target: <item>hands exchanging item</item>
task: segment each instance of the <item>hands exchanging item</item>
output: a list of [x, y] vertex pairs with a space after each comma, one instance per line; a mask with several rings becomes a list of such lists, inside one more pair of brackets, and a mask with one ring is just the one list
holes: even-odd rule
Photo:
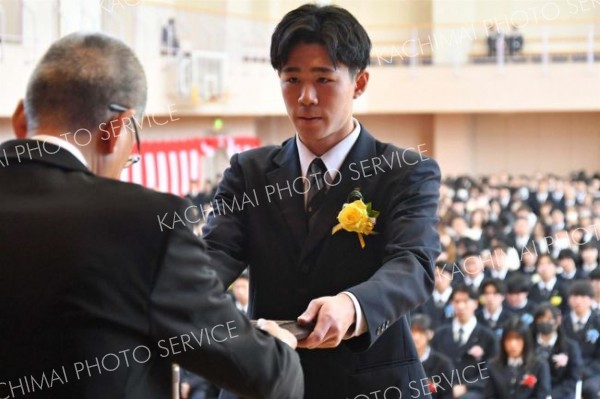
[[302, 326], [314, 324], [314, 327], [311, 333], [305, 338], [298, 341], [294, 335], [286, 329], [279, 326], [277, 322], [269, 320], [260, 319], [256, 322], [256, 326], [276, 338], [280, 339], [294, 349], [297, 347], [311, 349], [335, 348], [340, 344], [343, 339], [349, 339], [352, 335], [354, 331], [353, 325], [356, 318], [354, 304], [348, 295], [342, 293], [335, 296], [320, 297], [311, 301], [304, 313], [297, 318], [298, 324]]
[[298, 317], [299, 324], [315, 323], [315, 327], [310, 335], [297, 343], [300, 348], [314, 349], [333, 348], [337, 347], [343, 339], [347, 339], [351, 337], [354, 331], [351, 327], [354, 323], [356, 319], [355, 308], [353, 303], [348, 295], [341, 293], [335, 296], [330, 296], [322, 297], [312, 300], [303, 314]]

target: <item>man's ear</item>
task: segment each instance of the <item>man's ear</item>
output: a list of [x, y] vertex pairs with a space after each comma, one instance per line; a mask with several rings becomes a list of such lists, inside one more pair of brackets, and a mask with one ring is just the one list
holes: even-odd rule
[[120, 137], [129, 134], [133, 134], [133, 123], [135, 123], [132, 117], [135, 112], [131, 109], [116, 115], [105, 122], [101, 123], [98, 130], [97, 141], [100, 152], [105, 155], [113, 153]]
[[363, 69], [357, 73], [355, 77], [354, 92], [354, 97], [355, 99], [359, 97], [366, 90], [369, 78], [369, 73], [367, 70]]
[[12, 126], [15, 134], [17, 138], [21, 139], [25, 139], [27, 136], [27, 121], [25, 113], [24, 103], [22, 99], [21, 99], [18, 104], [12, 116]]

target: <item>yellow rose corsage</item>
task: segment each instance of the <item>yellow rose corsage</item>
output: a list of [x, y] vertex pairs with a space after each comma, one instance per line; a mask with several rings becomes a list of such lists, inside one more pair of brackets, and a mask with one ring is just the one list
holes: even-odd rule
[[370, 202], [366, 204], [362, 198], [362, 195], [358, 192], [359, 199], [355, 200], [352, 202], [344, 204], [342, 209], [337, 216], [338, 223], [332, 230], [332, 235], [343, 229], [349, 232], [356, 232], [358, 236], [361, 247], [362, 248], [366, 247], [364, 236], [377, 233], [373, 231], [376, 222], [376, 218], [380, 215], [378, 211], [372, 210]]

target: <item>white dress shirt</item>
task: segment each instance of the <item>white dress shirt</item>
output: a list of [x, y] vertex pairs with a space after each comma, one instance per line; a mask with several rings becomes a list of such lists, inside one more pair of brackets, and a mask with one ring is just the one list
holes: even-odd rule
[[555, 277], [545, 283], [542, 281], [541, 280], [538, 284], [539, 289], [541, 290], [545, 289], [549, 291], [552, 291], [557, 281], [557, 278]]
[[580, 321], [583, 329], [586, 324], [592, 313], [590, 309], [583, 317], [579, 318], [574, 311], [571, 311], [570, 315], [574, 329], [576, 329], [578, 321]]
[[[336, 178], [339, 170], [351, 149], [356, 142], [359, 136], [361, 128], [357, 120], [353, 118], [354, 129], [351, 133], [320, 157], [328, 170], [324, 177], [326, 183], [336, 184]], [[300, 139], [299, 135], [296, 135], [296, 142], [298, 150], [301, 172], [308, 182], [308, 170], [311, 163], [317, 156], [310, 151]], [[359, 303], [356, 297], [352, 293], [344, 291], [343, 293], [350, 297], [354, 305], [356, 317], [355, 324], [356, 326], [354, 331], [349, 337], [359, 336], [367, 331], [367, 326], [365, 318]], [[308, 189], [304, 197], [307, 202], [308, 193]]]
[[55, 145], [67, 151], [77, 158], [84, 166], [88, 167], [87, 162], [80, 150], [74, 145], [64, 140], [54, 136], [48, 135], [36, 135], [31, 137], [32, 141], [33, 140], [44, 142]]
[[434, 289], [432, 296], [434, 303], [438, 303], [440, 302], [447, 303], [452, 293], [452, 288], [448, 287], [445, 291], [441, 293]]
[[452, 323], [452, 326], [454, 341], [457, 341], [459, 336], [459, 329], [462, 328], [463, 332], [461, 345], [468, 341], [471, 334], [475, 328], [477, 323], [477, 319], [474, 315], [468, 322], [464, 324], [460, 324], [460, 322], [455, 318]]

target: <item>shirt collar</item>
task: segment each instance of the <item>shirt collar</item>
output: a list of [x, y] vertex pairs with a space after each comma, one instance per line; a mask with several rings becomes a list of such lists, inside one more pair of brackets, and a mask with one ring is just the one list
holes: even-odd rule
[[582, 318], [578, 318], [578, 317], [574, 311], [571, 311], [571, 318], [574, 326], [575, 325], [576, 325], [578, 321], [581, 321], [583, 325], [585, 325], [589, 319], [591, 315], [591, 310], [589, 310]]
[[554, 287], [558, 278], [554, 277], [551, 280], [546, 283], [545, 283], [542, 281], [539, 282], [538, 285], [540, 289], [544, 289], [545, 288], [549, 291], [551, 291]]
[[52, 144], [57, 146], [67, 151], [77, 158], [83, 165], [89, 168], [88, 164], [81, 151], [74, 145], [64, 140], [54, 136], [48, 135], [33, 135], [30, 139], [44, 142]]
[[474, 315], [468, 322], [463, 325], [460, 324], [456, 318], [454, 318], [453, 323], [453, 331], [455, 335], [458, 334], [458, 330], [462, 327], [463, 331], [464, 342], [466, 342], [475, 328], [477, 323], [477, 319]]
[[503, 309], [501, 305], [493, 314], [488, 311], [484, 306], [483, 311], [484, 318], [489, 319], [490, 319], [497, 322]]
[[541, 334], [538, 334], [537, 341], [537, 343], [543, 347], [554, 347], [555, 344], [557, 340], [558, 336], [556, 332], [553, 332], [553, 333], [550, 339], [547, 343], [541, 338]]
[[[346, 157], [357, 140], [359, 136], [361, 129], [360, 123], [354, 118], [352, 118], [354, 126], [353, 131], [328, 151], [320, 157], [324, 163], [328, 171], [329, 178], [334, 181], [341, 166]], [[302, 176], [306, 177], [308, 174], [308, 169], [311, 163], [317, 156], [312, 153], [300, 139], [297, 133], [296, 138]]]
[[436, 290], [433, 291], [432, 295], [435, 302], [442, 301], [445, 303], [448, 302], [450, 295], [451, 297], [452, 292], [452, 288], [448, 287], [444, 292], [440, 293]]
[[520, 358], [514, 358], [510, 357], [507, 359], [507, 363], [509, 366], [516, 367], [520, 367], [523, 363], [523, 359], [519, 357]]
[[425, 362], [430, 356], [431, 350], [430, 346], [429, 348], [428, 346], [427, 348], [423, 354], [423, 356], [419, 359], [421, 363]]

